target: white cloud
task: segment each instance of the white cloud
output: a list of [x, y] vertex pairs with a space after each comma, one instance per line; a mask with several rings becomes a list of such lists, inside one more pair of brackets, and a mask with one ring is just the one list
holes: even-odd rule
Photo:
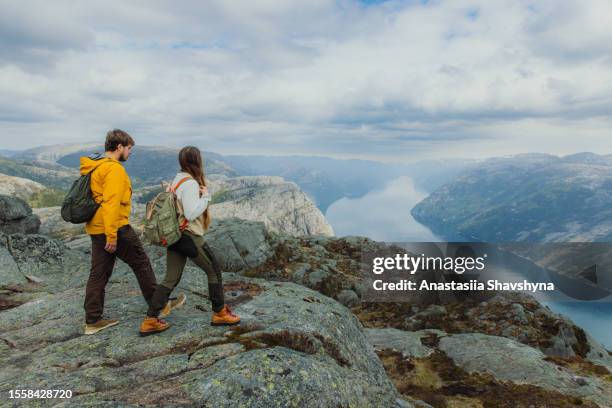
[[0, 146], [6, 148], [97, 139], [110, 127], [123, 127], [148, 144], [198, 143], [208, 150], [232, 153], [309, 153], [397, 159], [419, 152], [420, 157], [494, 155], [513, 150], [564, 153], [587, 150], [608, 154], [611, 145], [605, 139], [611, 120], [612, 96], [612, 4], [606, 1], [452, 1], [422, 2], [391, 1], [367, 7], [351, 0], [296, 2], [270, 0], [262, 2], [171, 2], [167, 1], [81, 2], [10, 2], [0, 19]]

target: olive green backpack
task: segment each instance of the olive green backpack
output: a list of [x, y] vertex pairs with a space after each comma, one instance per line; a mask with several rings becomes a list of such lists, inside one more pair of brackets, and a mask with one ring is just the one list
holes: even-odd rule
[[179, 225], [176, 200], [176, 191], [180, 185], [192, 177], [185, 177], [179, 181], [175, 187], [157, 194], [155, 198], [147, 203], [146, 208], [146, 213], [144, 225], [144, 236], [147, 241], [154, 245], [167, 247], [175, 243], [180, 239], [184, 225]]

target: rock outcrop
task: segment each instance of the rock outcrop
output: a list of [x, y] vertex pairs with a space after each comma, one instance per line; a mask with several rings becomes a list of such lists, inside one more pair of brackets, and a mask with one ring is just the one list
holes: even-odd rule
[[219, 202], [211, 206], [212, 216], [216, 218], [224, 218], [235, 217], [247, 220], [262, 221], [270, 231], [280, 231], [295, 235], [325, 235], [330, 236], [334, 234], [332, 228], [315, 204], [295, 183], [286, 181], [280, 177], [264, 176], [246, 176], [233, 178], [219, 177], [211, 178], [211, 190]]
[[10, 176], [5, 174], [0, 174], [0, 194], [17, 197], [27, 201], [32, 195], [45, 189], [45, 186], [32, 180], [26, 178]]
[[5, 195], [0, 195], [0, 232], [3, 232], [7, 234], [20, 233], [37, 233], [40, 227], [40, 220], [36, 215], [32, 214], [32, 210], [28, 204], [22, 199]]

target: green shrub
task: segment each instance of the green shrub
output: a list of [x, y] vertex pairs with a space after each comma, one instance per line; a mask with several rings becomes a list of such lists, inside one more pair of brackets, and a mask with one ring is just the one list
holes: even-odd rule
[[212, 195], [211, 202], [209, 203], [213, 204], [220, 203], [229, 200], [231, 197], [231, 192], [227, 190], [224, 189], [217, 192]]
[[62, 203], [66, 194], [65, 191], [53, 188], [46, 188], [35, 193], [27, 200], [29, 205], [33, 208], [40, 208], [56, 206], [61, 206]]

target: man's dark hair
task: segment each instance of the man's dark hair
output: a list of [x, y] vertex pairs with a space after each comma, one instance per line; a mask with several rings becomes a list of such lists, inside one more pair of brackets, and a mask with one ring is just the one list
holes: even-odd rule
[[135, 143], [132, 137], [126, 132], [122, 130], [118, 129], [114, 129], [107, 132], [105, 144], [105, 151], [115, 151], [120, 144], [124, 146], [130, 145], [134, 147]]

